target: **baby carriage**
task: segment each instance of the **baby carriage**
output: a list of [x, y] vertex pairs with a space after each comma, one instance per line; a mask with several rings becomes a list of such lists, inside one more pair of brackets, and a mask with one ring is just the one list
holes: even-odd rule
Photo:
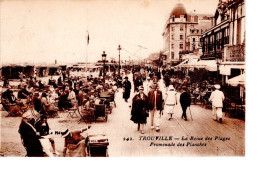
[[109, 144], [108, 139], [105, 134], [101, 134], [97, 135], [89, 135], [86, 139], [87, 153], [89, 157], [108, 157], [108, 146]]

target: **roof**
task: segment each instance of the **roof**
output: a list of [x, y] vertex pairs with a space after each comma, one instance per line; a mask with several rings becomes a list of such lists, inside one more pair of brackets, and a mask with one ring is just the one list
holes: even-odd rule
[[185, 7], [184, 8], [183, 4], [180, 4], [180, 3], [176, 5], [172, 11], [170, 15], [170, 16], [174, 16], [178, 18], [181, 16], [179, 15], [187, 15], [187, 13]]

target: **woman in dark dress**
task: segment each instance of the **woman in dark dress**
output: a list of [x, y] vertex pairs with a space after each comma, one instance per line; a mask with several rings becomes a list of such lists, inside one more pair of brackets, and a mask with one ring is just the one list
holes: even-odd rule
[[143, 92], [144, 88], [143, 86], [139, 86], [139, 93], [135, 95], [132, 101], [132, 106], [131, 115], [132, 115], [130, 120], [134, 121], [133, 122], [138, 124], [138, 132], [141, 128], [141, 133], [144, 134], [144, 126], [147, 122], [146, 118], [148, 117], [148, 114], [146, 110], [147, 100], [148, 100], [146, 95]]

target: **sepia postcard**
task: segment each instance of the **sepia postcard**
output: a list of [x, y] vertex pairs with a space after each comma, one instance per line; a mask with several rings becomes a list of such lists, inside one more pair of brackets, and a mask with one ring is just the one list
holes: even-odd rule
[[0, 157], [7, 157], [245, 157], [246, 59], [246, 2], [242, 0], [55, 0], [51, 1], [37, 0], [0, 0], [0, 7], [0, 122]]

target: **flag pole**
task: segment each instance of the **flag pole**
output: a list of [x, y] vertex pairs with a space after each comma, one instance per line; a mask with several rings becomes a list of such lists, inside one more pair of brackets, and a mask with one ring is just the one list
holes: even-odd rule
[[88, 52], [89, 38], [89, 33], [87, 30], [87, 35], [86, 39], [87, 43], [86, 48], [86, 71], [87, 71], [88, 57]]

